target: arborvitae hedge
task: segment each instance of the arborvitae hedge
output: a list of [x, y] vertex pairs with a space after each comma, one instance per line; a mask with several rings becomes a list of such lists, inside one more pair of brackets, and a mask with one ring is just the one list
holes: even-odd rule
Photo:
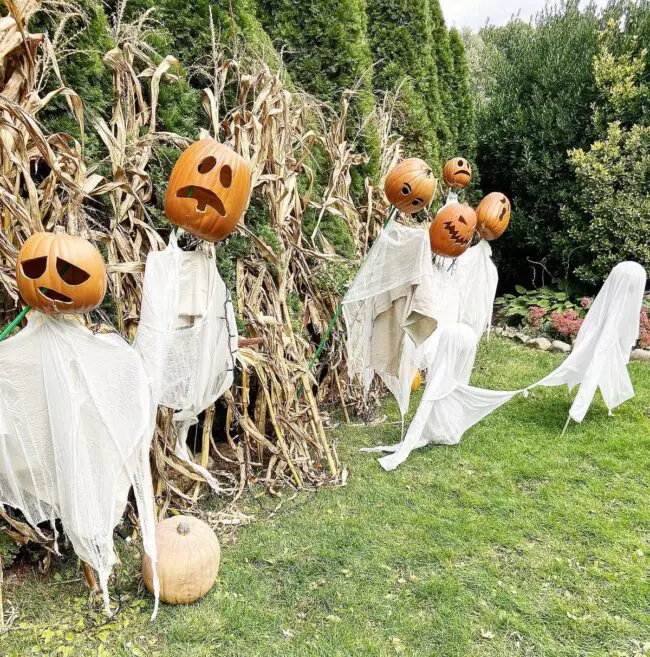
[[437, 130], [441, 117], [436, 63], [433, 58], [431, 28], [431, 12], [428, 0], [367, 0], [369, 42], [375, 64], [373, 84], [376, 89], [392, 91], [402, 82], [401, 92], [400, 115], [394, 128], [404, 136], [404, 150], [410, 155], [424, 157], [434, 166], [440, 162], [440, 149]]
[[433, 55], [437, 68], [438, 84], [441, 106], [441, 119], [438, 124], [438, 135], [440, 143], [442, 160], [446, 160], [457, 155], [458, 124], [457, 107], [454, 103], [453, 93], [454, 77], [454, 62], [450, 44], [450, 40], [441, 6], [438, 0], [430, 0], [431, 10], [431, 28]]
[[455, 109], [455, 122], [454, 131], [456, 135], [456, 150], [458, 154], [463, 155], [475, 163], [477, 143], [475, 107], [471, 89], [469, 67], [465, 50], [460, 33], [454, 27], [450, 32], [450, 52], [452, 56], [453, 66], [451, 90], [451, 101]]
[[[301, 87], [320, 98], [330, 101], [339, 102], [342, 90], [356, 88], [360, 81], [357, 94], [351, 103], [351, 112], [357, 114], [357, 120], [351, 120], [350, 128], [355, 131], [360, 125], [365, 124], [360, 145], [371, 159], [365, 173], [372, 176], [376, 175], [379, 153], [379, 146], [376, 125], [372, 120], [374, 108], [374, 99], [372, 87], [372, 58], [367, 38], [366, 9], [365, 0], [322, 0], [317, 3], [306, 3], [301, 0], [258, 0], [258, 14], [263, 25], [283, 59], [291, 76]], [[357, 180], [359, 191], [363, 190], [363, 180]]]

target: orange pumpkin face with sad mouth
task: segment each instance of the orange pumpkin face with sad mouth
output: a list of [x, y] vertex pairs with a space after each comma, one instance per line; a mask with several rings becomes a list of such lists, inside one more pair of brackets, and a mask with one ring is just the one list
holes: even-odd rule
[[443, 172], [443, 178], [445, 183], [452, 189], [461, 189], [466, 187], [471, 181], [471, 166], [468, 160], [459, 156], [446, 162]]
[[212, 139], [203, 139], [189, 146], [180, 157], [171, 174], [165, 198], [165, 214], [170, 221], [200, 238], [213, 242], [222, 241], [232, 232], [247, 206], [250, 193], [250, 171], [244, 159], [230, 148]]

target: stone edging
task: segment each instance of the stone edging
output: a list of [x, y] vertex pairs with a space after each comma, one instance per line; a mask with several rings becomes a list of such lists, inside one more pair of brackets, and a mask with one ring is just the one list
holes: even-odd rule
[[[511, 327], [496, 326], [492, 330], [494, 334], [514, 340], [523, 344], [530, 348], [545, 351], [568, 354], [572, 349], [572, 345], [568, 343], [558, 340], [552, 341], [545, 337], [532, 338], [524, 333]], [[630, 360], [635, 361], [650, 362], [650, 350], [637, 348], [631, 352]]]

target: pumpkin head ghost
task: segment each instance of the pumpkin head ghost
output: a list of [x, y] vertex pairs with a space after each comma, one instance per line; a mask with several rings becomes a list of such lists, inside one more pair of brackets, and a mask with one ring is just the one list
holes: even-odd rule
[[470, 183], [472, 170], [468, 160], [461, 157], [457, 157], [447, 161], [444, 167], [443, 174], [444, 182], [452, 189], [460, 189], [464, 188]]
[[432, 170], [427, 163], [418, 158], [409, 158], [397, 165], [387, 176], [384, 187], [387, 199], [394, 206], [406, 214], [416, 213], [429, 203], [436, 189], [437, 182]]
[[449, 203], [441, 209], [430, 226], [429, 234], [432, 252], [438, 255], [455, 258], [465, 252], [470, 245], [476, 226], [477, 221], [475, 212], [470, 206], [457, 203]]
[[165, 198], [165, 214], [170, 221], [202, 239], [213, 242], [221, 241], [231, 233], [245, 210], [250, 196], [250, 171], [244, 159], [233, 150], [213, 139], [203, 139], [192, 144], [183, 152], [172, 171]]
[[18, 290], [24, 302], [33, 308], [51, 314], [86, 313], [100, 305], [105, 295], [107, 283], [106, 270], [102, 255], [90, 242], [81, 237], [71, 236], [61, 232], [50, 233], [42, 232], [33, 235], [24, 243], [19, 253], [16, 264], [16, 277]]
[[477, 229], [482, 238], [489, 240], [494, 240], [500, 237], [509, 225], [511, 210], [511, 205], [509, 200], [505, 195], [498, 192], [492, 192], [482, 199], [476, 209], [477, 221]]

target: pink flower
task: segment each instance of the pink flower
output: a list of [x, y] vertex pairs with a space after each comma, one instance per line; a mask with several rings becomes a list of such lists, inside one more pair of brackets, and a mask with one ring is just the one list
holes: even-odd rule
[[540, 328], [544, 317], [547, 314], [547, 310], [540, 307], [534, 306], [530, 308], [527, 320], [528, 324], [533, 328], [538, 329]]
[[580, 305], [583, 306], [581, 307], [586, 309], [590, 308], [591, 305], [593, 301], [594, 300], [590, 297], [585, 297], [581, 300]]
[[555, 330], [563, 336], [575, 339], [583, 321], [575, 311], [570, 309], [563, 312], [555, 311], [551, 315], [551, 324]]
[[639, 340], [638, 344], [640, 348], [645, 349], [650, 348], [650, 317], [646, 308], [642, 308], [640, 314], [640, 327]]

